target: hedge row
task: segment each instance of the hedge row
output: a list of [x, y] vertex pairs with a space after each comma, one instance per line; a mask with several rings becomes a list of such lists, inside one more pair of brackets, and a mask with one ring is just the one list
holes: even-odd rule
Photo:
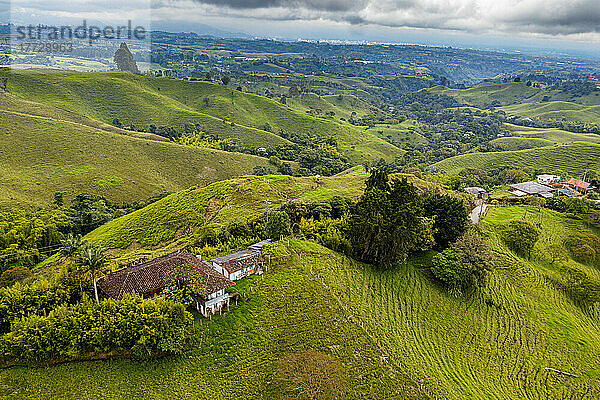
[[75, 306], [60, 305], [46, 316], [42, 316], [34, 314], [14, 321], [9, 332], [0, 337], [0, 354], [5, 363], [15, 363], [40, 364], [116, 355], [140, 359], [183, 352], [188, 344], [193, 323], [192, 315], [184, 309], [183, 305], [162, 299], [149, 300], [136, 296], [128, 296], [119, 301], [107, 300], [97, 303], [85, 298]]

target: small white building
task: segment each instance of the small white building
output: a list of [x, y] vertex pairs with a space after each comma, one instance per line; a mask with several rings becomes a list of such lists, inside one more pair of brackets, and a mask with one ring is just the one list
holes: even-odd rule
[[561, 177], [556, 175], [548, 174], [537, 175], [537, 181], [539, 184], [546, 185], [558, 184], [561, 180]]
[[262, 255], [262, 249], [264, 245], [272, 243], [272, 240], [265, 240], [250, 246], [246, 249], [230, 254], [215, 258], [209, 261], [213, 268], [213, 269], [232, 281], [236, 281], [252, 274], [261, 273], [264, 262]]

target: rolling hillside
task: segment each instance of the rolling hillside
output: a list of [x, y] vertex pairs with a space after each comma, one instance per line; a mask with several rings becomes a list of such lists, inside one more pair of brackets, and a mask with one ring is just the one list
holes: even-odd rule
[[455, 174], [466, 168], [474, 168], [489, 170], [502, 166], [512, 166], [518, 168], [530, 168], [534, 170], [540, 170], [548, 173], [557, 172], [573, 176], [581, 176], [588, 169], [600, 171], [600, 144], [578, 142], [548, 147], [543, 147], [525, 150], [482, 153], [470, 153], [449, 158], [434, 164], [439, 170], [449, 174]]
[[258, 147], [268, 147], [290, 143], [273, 132], [284, 131], [289, 134], [304, 135], [321, 140], [334, 139], [340, 152], [354, 162], [383, 158], [391, 161], [400, 150], [383, 140], [351, 127], [328, 120], [311, 117], [268, 98], [239, 92], [216, 84], [205, 82], [190, 82], [168, 78], [143, 77], [119, 73], [86, 74], [43, 70], [11, 71], [8, 85], [10, 93], [29, 100], [53, 106], [109, 124], [116, 118], [125, 126], [149, 127], [150, 124], [182, 127], [186, 123], [198, 123], [205, 132], [232, 139], [241, 146]]
[[166, 191], [174, 192], [195, 185], [202, 185], [252, 172], [254, 165], [269, 166], [266, 159], [238, 153], [230, 153], [208, 149], [182, 146], [171, 143], [140, 139], [89, 127], [78, 123], [0, 111], [0, 207], [18, 204], [36, 206], [52, 202], [54, 192], [65, 191], [67, 200], [84, 191], [102, 195], [113, 201], [138, 201]]
[[[336, 177], [322, 177], [318, 186], [313, 177], [299, 178], [284, 176], [267, 176], [263, 177], [249, 176], [222, 182], [217, 182], [202, 188], [192, 188], [173, 194], [146, 207], [105, 224], [86, 236], [87, 240], [94, 244], [111, 250], [111, 256], [118, 263], [125, 259], [134, 259], [144, 256], [162, 255], [170, 250], [189, 245], [196, 240], [195, 233], [202, 232], [203, 227], [209, 225], [216, 226], [255, 220], [267, 211], [266, 198], [271, 202], [271, 209], [276, 208], [283, 203], [294, 200], [312, 203], [329, 200], [336, 195], [351, 198], [358, 198], [362, 192], [367, 175], [362, 168], [358, 167]], [[419, 180], [412, 175], [406, 175], [409, 180], [420, 187], [435, 187], [435, 184]], [[180, 233], [187, 232], [186, 236]]]
[[526, 127], [509, 124], [508, 123], [503, 125], [512, 132], [521, 136], [526, 139], [542, 139], [554, 143], [561, 143], [584, 142], [596, 143], [600, 144], [600, 135], [594, 134], [575, 133], [562, 130], [549, 128], [550, 129]]
[[565, 101], [552, 101], [554, 102], [534, 103], [524, 103], [501, 107], [501, 109], [510, 115], [515, 115], [521, 117], [539, 117], [545, 119], [568, 120], [579, 121], [589, 123], [598, 123], [600, 120], [600, 105], [587, 106]]
[[[13, 368], [0, 372], [3, 394], [17, 391], [27, 400], [61, 395], [81, 399], [80, 385], [85, 385], [89, 392], [100, 392], [112, 398], [160, 398], [167, 393], [185, 397], [233, 399], [238, 397], [276, 399], [287, 398], [273, 377], [278, 361], [294, 353], [311, 349], [332, 355], [343, 363], [352, 388], [343, 398], [392, 399], [425, 398], [429, 392], [438, 399], [459, 400], [470, 399], [529, 400], [563, 398], [586, 399], [600, 396], [600, 356], [596, 350], [600, 346], [599, 311], [597, 307], [587, 311], [578, 307], [554, 284], [560, 280], [560, 269], [551, 266], [547, 258], [550, 250], [568, 235], [589, 231], [583, 223], [554, 212], [529, 210], [529, 218], [542, 224], [544, 235], [534, 250], [535, 262], [520, 258], [505, 248], [498, 238], [498, 228], [502, 223], [523, 216], [525, 208], [508, 207], [491, 210], [481, 229], [495, 246], [496, 270], [492, 274], [488, 291], [466, 298], [455, 298], [433, 280], [427, 271], [429, 255], [412, 258], [405, 264], [384, 272], [356, 262], [314, 243], [294, 239], [278, 243], [271, 251], [270, 262], [264, 277], [238, 288], [248, 300], [235, 306], [226, 314], [201, 323], [207, 335], [202, 347], [185, 357], [138, 363], [125, 360], [74, 363], [43, 369]], [[581, 265], [570, 259], [564, 262], [597, 278], [600, 274], [594, 267]]]
[[366, 334], [358, 320], [350, 319], [343, 308], [322, 284], [313, 277], [307, 269], [286, 260], [302, 248], [295, 245], [289, 248], [282, 247], [276, 248], [264, 279], [248, 279], [231, 288], [242, 295], [242, 299], [224, 315], [196, 321], [203, 339], [200, 347], [182, 356], [136, 362], [128, 360], [112, 360], [71, 363], [45, 368], [30, 368], [16, 367], [0, 371], [0, 398], [38, 399], [61, 398], [75, 400], [93, 397], [115, 400], [156, 399], [174, 398], [207, 400], [254, 399], [290, 400], [299, 398], [291, 386], [278, 382], [275, 378], [280, 361], [308, 351], [317, 352], [328, 356], [343, 375], [335, 387], [345, 399], [359, 400], [406, 399], [414, 400], [427, 398], [419, 382], [414, 381], [398, 365], [386, 363], [385, 354], [373, 339]]
[[549, 90], [528, 86], [524, 83], [511, 82], [500, 84], [483, 84], [467, 89], [450, 89], [440, 86], [429, 89], [433, 93], [447, 95], [455, 98], [462, 105], [474, 106], [481, 108], [496, 107], [510, 115], [521, 117], [552, 119], [577, 121], [585, 123], [600, 123], [600, 90], [584, 96], [574, 96], [568, 93], [554, 90]]
[[499, 106], [505, 106], [529, 103], [539, 103], [540, 106], [547, 105], [552, 109], [552, 102], [560, 102], [586, 106], [591, 106], [600, 105], [600, 90], [584, 96], [574, 96], [569, 93], [530, 86], [523, 82], [511, 82], [509, 83], [493, 84], [485, 83], [466, 89], [451, 89], [441, 86], [436, 86], [428, 90], [434, 93], [447, 95], [455, 98], [462, 104], [480, 107], [486, 107], [497, 101]]

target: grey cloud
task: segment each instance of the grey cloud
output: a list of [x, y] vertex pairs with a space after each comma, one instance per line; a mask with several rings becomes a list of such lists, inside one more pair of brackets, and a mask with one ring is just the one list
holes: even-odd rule
[[600, 32], [600, 0], [594, 0], [389, 0], [361, 0], [357, 1], [341, 0], [193, 0], [198, 4], [205, 4], [220, 10], [220, 15], [271, 20], [328, 20], [347, 23], [351, 25], [371, 25], [375, 26], [444, 29], [473, 32], [539, 33], [553, 35], [580, 33]]
[[277, 7], [294, 9], [303, 8], [319, 11], [338, 12], [345, 12], [360, 9], [366, 5], [367, 1], [327, 0], [196, 0], [196, 2], [206, 4], [229, 7], [235, 9], [246, 9], [269, 8], [273, 8]]

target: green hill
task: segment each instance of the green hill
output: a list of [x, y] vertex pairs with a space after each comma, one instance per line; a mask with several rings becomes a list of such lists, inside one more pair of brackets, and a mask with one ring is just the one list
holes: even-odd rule
[[78, 123], [11, 113], [0, 111], [0, 207], [18, 204], [38, 205], [51, 203], [54, 192], [65, 191], [67, 199], [80, 193], [85, 192], [102, 195], [113, 201], [138, 201], [166, 191], [174, 192], [195, 185], [202, 185], [252, 172], [254, 166], [269, 166], [266, 159], [238, 153], [230, 153], [208, 149], [182, 146], [171, 143], [140, 139], [89, 127]]
[[600, 397], [599, 308], [584, 309], [576, 306], [561, 288], [564, 267], [576, 268], [593, 279], [600, 278], [597, 267], [580, 264], [568, 258], [556, 265], [549, 260], [565, 238], [576, 233], [591, 233], [584, 223], [555, 212], [527, 209], [528, 218], [539, 224], [543, 233], [529, 260], [520, 258], [508, 250], [499, 239], [500, 226], [506, 221], [523, 218], [526, 209], [518, 207], [493, 208], [482, 224], [482, 232], [493, 243], [496, 265], [487, 290], [467, 298], [455, 298], [434, 281], [428, 272], [429, 255], [415, 257], [394, 269], [383, 271], [356, 262], [314, 243], [298, 240], [282, 241], [271, 250], [270, 263], [263, 278], [243, 283], [237, 287], [248, 300], [241, 302], [225, 315], [201, 321], [205, 337], [201, 348], [184, 357], [138, 363], [122, 360], [73, 363], [43, 369], [13, 368], [0, 372], [2, 393], [18, 393], [23, 398], [32, 399], [54, 397], [85, 398], [81, 388], [113, 398], [161, 398], [168, 394], [203, 399], [218, 397], [222, 399], [251, 398], [282, 399], [289, 398], [274, 378], [278, 361], [295, 353], [311, 349], [334, 356], [344, 365], [350, 384], [344, 399], [424, 398], [427, 390], [436, 398], [453, 400], [474, 399], [524, 400], [566, 398], [582, 399]]
[[427, 90], [433, 93], [454, 97], [462, 105], [483, 108], [496, 107], [511, 115], [522, 117], [552, 119], [577, 121], [585, 123], [598, 123], [600, 119], [600, 92], [596, 91], [590, 94], [581, 96], [575, 96], [565, 92], [528, 86], [524, 83], [511, 82], [499, 84], [482, 84], [466, 89], [451, 89], [441, 86], [437, 86]]
[[332, 364], [326, 364], [327, 368], [335, 367], [341, 371], [342, 378], [336, 381], [334, 388], [340, 390], [344, 399], [425, 399], [420, 383], [413, 380], [395, 363], [386, 362], [385, 352], [364, 331], [359, 320], [351, 319], [329, 290], [310, 273], [309, 269], [294, 261], [303, 248], [294, 242], [291, 247], [280, 246], [274, 250], [268, 270], [263, 279], [248, 278], [231, 289], [243, 294], [243, 298], [224, 315], [195, 321], [202, 334], [201, 346], [182, 356], [136, 362], [125, 360], [108, 360], [65, 364], [46, 368], [31, 368], [15, 367], [0, 371], [0, 398], [35, 399], [66, 398], [74, 400], [95, 397], [118, 400], [181, 398], [186, 399], [256, 399], [289, 400], [298, 398], [293, 385], [281, 383], [274, 378], [280, 370], [279, 363], [304, 352], [315, 351], [330, 357]]
[[523, 82], [510, 82], [497, 84], [483, 83], [467, 89], [450, 89], [443, 86], [436, 86], [427, 90], [434, 93], [448, 95], [456, 98], [462, 104], [482, 107], [491, 106], [495, 101], [497, 105], [502, 106], [516, 105], [527, 103], [540, 103], [540, 106], [549, 104], [552, 109], [552, 102], [559, 102], [590, 106], [600, 105], [600, 92], [597, 91], [587, 95], [575, 96], [567, 92], [560, 91], [529, 86]]
[[501, 109], [510, 115], [514, 115], [522, 117], [530, 117], [528, 118], [539, 117], [545, 119], [568, 120], [585, 122], [586, 123], [598, 123], [600, 120], [600, 105], [587, 106], [565, 101], [555, 101], [544, 103], [526, 103], [518, 104], [502, 107]]
[[482, 84], [466, 89], [451, 89], [441, 86], [436, 86], [428, 90], [433, 93], [447, 95], [456, 98], [459, 103], [466, 105], [473, 105], [481, 108], [491, 105], [494, 101], [503, 106], [514, 104], [520, 104], [525, 102], [542, 101], [543, 97], [549, 94], [546, 90], [529, 86], [524, 83], [508, 83], [504, 84]]
[[575, 133], [562, 130], [549, 128], [550, 129], [526, 127], [509, 124], [504, 124], [505, 127], [512, 132], [521, 136], [526, 139], [541, 139], [549, 141], [553, 143], [591, 142], [600, 144], [600, 135], [594, 134]]
[[466, 168], [474, 168], [489, 170], [502, 166], [512, 166], [518, 168], [530, 168], [534, 170], [542, 170], [549, 173], [561, 171], [565, 174], [579, 176], [589, 169], [600, 171], [600, 144], [578, 142], [550, 147], [543, 147], [525, 150], [481, 153], [471, 153], [452, 157], [441, 161], [434, 165], [441, 171], [451, 174], [455, 174]]
[[385, 140], [386, 140], [400, 148], [422, 144], [427, 144], [428, 140], [421, 134], [421, 130], [418, 123], [413, 120], [407, 120], [399, 124], [379, 124], [374, 127], [367, 129], [367, 132], [371, 133]]
[[400, 150], [383, 140], [351, 127], [328, 120], [312, 117], [268, 98], [236, 91], [217, 84], [205, 82], [191, 82], [168, 78], [144, 77], [120, 73], [81, 73], [40, 70], [27, 70], [10, 72], [8, 86], [11, 93], [29, 100], [53, 106], [109, 124], [116, 118], [125, 126], [147, 127], [151, 124], [181, 127], [186, 123], [198, 123], [205, 132], [224, 138], [230, 138], [240, 145], [257, 148], [281, 145], [290, 142], [273, 133], [282, 130], [288, 134], [305, 135], [321, 140], [334, 139], [340, 152], [354, 162], [383, 158], [391, 161]]
[[299, 96], [286, 98], [286, 104], [293, 108], [308, 114], [319, 116], [326, 116], [331, 113], [335, 114], [329, 118], [337, 120], [344, 119], [348, 120], [354, 111], [358, 117], [373, 113], [377, 113], [382, 114], [381, 110], [375, 108], [356, 96], [350, 95], [333, 95], [319, 96], [313, 93], [304, 93]]
[[552, 146], [555, 142], [548, 140], [539, 138], [517, 137], [502, 137], [490, 141], [490, 144], [497, 146], [503, 151], [512, 151], [529, 149], [533, 148], [542, 147]]

